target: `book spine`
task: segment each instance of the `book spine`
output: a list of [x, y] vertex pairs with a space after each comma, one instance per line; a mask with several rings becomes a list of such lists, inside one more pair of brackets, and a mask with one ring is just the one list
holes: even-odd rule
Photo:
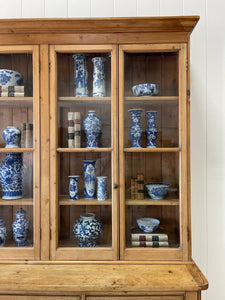
[[132, 246], [135, 247], [151, 247], [155, 248], [162, 247], [168, 247], [169, 245], [167, 241], [152, 242], [150, 241], [132, 241]]
[[25, 147], [28, 148], [32, 148], [33, 146], [33, 124], [29, 123], [26, 123], [26, 129], [25, 133], [26, 131], [25, 138]]
[[134, 182], [134, 199], [137, 199], [138, 187], [137, 180], [135, 177]]
[[137, 199], [139, 200], [143, 200], [144, 198], [144, 175], [142, 174], [137, 174]]
[[74, 112], [74, 147], [76, 148], [80, 148], [81, 146], [81, 113], [79, 112]]
[[168, 241], [168, 235], [166, 234], [132, 234], [131, 237], [132, 241]]
[[6, 92], [0, 91], [0, 97], [24, 97], [24, 92], [9, 92], [11, 91]]
[[3, 92], [23, 92], [24, 94], [24, 86], [4, 86], [0, 85], [0, 91]]
[[26, 123], [22, 123], [21, 128], [21, 148], [25, 148], [25, 144], [26, 134]]
[[74, 148], [74, 112], [68, 112], [68, 148]]

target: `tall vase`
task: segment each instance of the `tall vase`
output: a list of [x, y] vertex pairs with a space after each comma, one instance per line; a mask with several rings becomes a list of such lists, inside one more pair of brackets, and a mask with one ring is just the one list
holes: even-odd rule
[[101, 121], [97, 118], [96, 113], [94, 110], [90, 110], [89, 112], [88, 110], [88, 115], [85, 119], [83, 123], [84, 125], [84, 129], [86, 134], [87, 140], [87, 144], [86, 148], [97, 148], [98, 146], [98, 137], [101, 130]]
[[2, 219], [0, 219], [0, 247], [3, 247], [5, 244], [5, 242], [7, 234], [7, 229], [4, 223], [4, 220]]
[[86, 54], [75, 54], [74, 53], [73, 58], [75, 62], [74, 72], [75, 90], [75, 96], [78, 97], [87, 97], [88, 95], [88, 55]]
[[13, 226], [12, 224], [14, 237], [16, 244], [16, 246], [20, 247], [22, 246], [26, 246], [27, 244], [27, 237], [29, 229], [29, 224], [30, 224], [29, 220], [26, 219], [26, 211], [21, 208], [17, 211], [16, 215], [16, 219], [17, 220], [13, 221]]
[[107, 184], [107, 176], [98, 176], [97, 179], [97, 200], [102, 201], [106, 200], [107, 198], [107, 187], [106, 182]]
[[78, 175], [70, 175], [69, 178], [70, 181], [69, 186], [69, 199], [73, 201], [77, 200], [79, 199], [78, 188], [78, 181], [80, 176]]
[[158, 133], [158, 131], [156, 127], [156, 119], [157, 111], [148, 111], [146, 112], [147, 116], [147, 128], [145, 132], [147, 141], [147, 147], [150, 148], [155, 148], [156, 146], [156, 141]]
[[106, 59], [103, 57], [95, 57], [92, 59], [93, 65], [93, 96], [96, 97], [104, 97], [105, 95], [105, 65]]
[[18, 127], [12, 126], [8, 126], [3, 132], [3, 137], [5, 140], [6, 144], [5, 148], [19, 148], [19, 144], [21, 139], [21, 132]]
[[141, 139], [143, 134], [143, 130], [140, 127], [140, 123], [141, 111], [142, 113], [143, 109], [129, 109], [131, 110], [127, 110], [131, 113], [132, 122], [132, 126], [129, 132], [132, 144], [132, 147], [141, 147]]
[[96, 161], [92, 160], [84, 160], [84, 198], [89, 199], [93, 199], [96, 197], [95, 186], [96, 175], [95, 172], [95, 165]]
[[1, 162], [0, 167], [0, 179], [2, 187], [3, 196], [2, 197], [3, 199], [8, 200], [18, 199], [23, 197], [23, 169], [22, 154], [20, 153], [6, 153], [6, 156], [5, 161]]

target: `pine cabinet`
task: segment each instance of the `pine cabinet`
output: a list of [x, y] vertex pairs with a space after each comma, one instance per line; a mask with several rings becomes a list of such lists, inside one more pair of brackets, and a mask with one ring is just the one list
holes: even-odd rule
[[[0, 112], [1, 116], [0, 129], [2, 133], [8, 126], [21, 128], [21, 140], [18, 147], [8, 147], [4, 139], [0, 136], [0, 176], [12, 179], [4, 168], [7, 155], [13, 160], [16, 154], [22, 159], [22, 197], [6, 199], [4, 195], [4, 185], [1, 179], [0, 219], [4, 221], [7, 232], [5, 243], [0, 249], [0, 269], [5, 278], [0, 284], [0, 299], [10, 299], [30, 297], [34, 299], [40, 296], [44, 299], [97, 299], [188, 300], [201, 299], [201, 290], [207, 288], [207, 281], [191, 258], [190, 203], [190, 74], [189, 66], [190, 54], [190, 34], [199, 19], [194, 17], [84, 19], [48, 19], [0, 20], [0, 68], [20, 72], [24, 81], [16, 86], [5, 86], [8, 79], [1, 82]], [[21, 212], [25, 213], [30, 227], [25, 233], [15, 222], [24, 222], [24, 216], [19, 219]], [[159, 222], [153, 232], [145, 224], [150, 221]], [[20, 236], [16, 235], [14, 226], [19, 228]], [[140, 84], [145, 84], [144, 90], [140, 90]], [[160, 191], [155, 189], [160, 183]], [[162, 197], [159, 193], [166, 192]]]

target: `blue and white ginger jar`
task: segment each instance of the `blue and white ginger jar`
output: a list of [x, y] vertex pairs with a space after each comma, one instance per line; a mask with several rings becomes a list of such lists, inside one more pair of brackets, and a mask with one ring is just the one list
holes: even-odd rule
[[95, 170], [95, 165], [96, 161], [92, 160], [84, 160], [84, 198], [87, 199], [93, 199], [96, 197], [95, 186], [96, 177]]
[[102, 201], [106, 200], [107, 198], [107, 176], [98, 176], [97, 179], [97, 200]]
[[26, 211], [21, 208], [17, 211], [16, 215], [16, 219], [13, 223], [12, 228], [13, 226], [13, 233], [16, 244], [16, 246], [20, 247], [28, 245], [27, 244], [27, 237], [29, 229], [29, 224], [30, 224], [29, 220], [26, 219]]
[[144, 110], [142, 109], [135, 109], [137, 108], [128, 110], [131, 114], [132, 122], [132, 126], [129, 132], [132, 145], [132, 147], [137, 147], [137, 148], [141, 147], [141, 141], [143, 133], [143, 131], [140, 126], [140, 122], [141, 112]]
[[19, 128], [12, 126], [8, 126], [3, 132], [3, 137], [6, 143], [5, 149], [6, 148], [19, 148], [19, 144], [21, 139], [21, 130], [20, 132]]
[[158, 131], [156, 127], [156, 119], [157, 111], [148, 111], [146, 112], [147, 116], [147, 128], [145, 132], [147, 141], [147, 147], [150, 148], [155, 148], [156, 146], [156, 141], [158, 133]]
[[88, 115], [85, 119], [83, 123], [84, 124], [84, 128], [86, 135], [87, 140], [87, 144], [86, 148], [97, 148], [98, 146], [98, 138], [99, 134], [101, 131], [101, 121], [96, 117], [96, 113], [94, 110], [90, 110], [89, 112], [88, 110]]
[[6, 153], [6, 156], [5, 161], [1, 162], [0, 167], [0, 179], [2, 187], [3, 196], [2, 197], [3, 199], [8, 200], [18, 199], [23, 197], [23, 169], [22, 154], [20, 153]]
[[19, 72], [12, 70], [4, 69], [0, 69], [0, 85], [5, 86], [22, 86], [23, 84], [23, 77]]
[[95, 57], [92, 59], [93, 65], [93, 96], [96, 97], [104, 97], [105, 95], [105, 65], [106, 59], [103, 57]]
[[7, 229], [4, 223], [4, 220], [2, 219], [0, 219], [0, 247], [3, 247], [5, 244], [5, 242], [7, 234]]
[[95, 214], [93, 213], [87, 213], [82, 215], [81, 214], [80, 218], [75, 221], [73, 225], [73, 232], [76, 238], [78, 239], [80, 248], [81, 247], [95, 247], [96, 245], [96, 240], [100, 235], [102, 231], [102, 224], [101, 220], [95, 218]]
[[79, 196], [78, 189], [78, 181], [80, 176], [78, 175], [70, 175], [69, 178], [70, 182], [69, 187], [69, 199], [73, 201], [78, 200]]
[[74, 54], [73, 56], [75, 63], [74, 71], [75, 91], [75, 96], [78, 97], [87, 97], [88, 95], [88, 55], [86, 54]]

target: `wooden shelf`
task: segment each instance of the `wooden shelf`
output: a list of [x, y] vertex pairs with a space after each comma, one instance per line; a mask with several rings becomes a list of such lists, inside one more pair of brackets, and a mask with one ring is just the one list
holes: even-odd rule
[[112, 148], [57, 148], [56, 151], [59, 152], [67, 153], [76, 152], [74, 153], [78, 152], [81, 153], [79, 152], [84, 152], [88, 153], [93, 152], [112, 152]]
[[128, 101], [156, 101], [160, 102], [167, 101], [165, 102], [172, 101], [178, 101], [179, 99], [179, 97], [177, 96], [143, 96], [139, 97], [133, 96], [129, 96], [125, 97], [125, 100]]
[[19, 153], [30, 152], [34, 152], [34, 148], [0, 148], [0, 153]]
[[20, 106], [31, 107], [33, 104], [33, 97], [0, 97], [0, 106], [9, 106], [18, 107], [16, 106], [22, 107]]
[[90, 101], [110, 101], [111, 99], [111, 97], [74, 97], [68, 96], [70, 97], [59, 97], [58, 100], [61, 101], [78, 101], [82, 102], [85, 101], [83, 102]]
[[127, 199], [125, 202], [126, 205], [135, 206], [141, 206], [145, 205], [152, 206], [150, 205], [159, 206], [161, 205], [166, 206], [178, 206], [179, 204], [179, 199], [173, 198], [169, 199], [155, 200], [149, 198], [148, 200], [147, 198], [142, 200], [131, 199]]
[[3, 205], [9, 205], [7, 206], [12, 205], [12, 206], [15, 205], [22, 205], [20, 206], [26, 205], [30, 205], [32, 206], [34, 202], [33, 199], [34, 198], [19, 198], [21, 199], [9, 200], [0, 199], [0, 206]]
[[139, 152], [137, 153], [146, 152], [180, 152], [181, 150], [181, 148], [180, 147], [162, 148], [133, 148], [129, 147], [131, 148], [124, 148], [124, 152]]
[[111, 199], [110, 199], [103, 201], [99, 201], [96, 199], [86, 199], [82, 198], [78, 200], [74, 201], [69, 200], [69, 196], [60, 196], [59, 199], [59, 205], [91, 205], [112, 205], [112, 203]]

